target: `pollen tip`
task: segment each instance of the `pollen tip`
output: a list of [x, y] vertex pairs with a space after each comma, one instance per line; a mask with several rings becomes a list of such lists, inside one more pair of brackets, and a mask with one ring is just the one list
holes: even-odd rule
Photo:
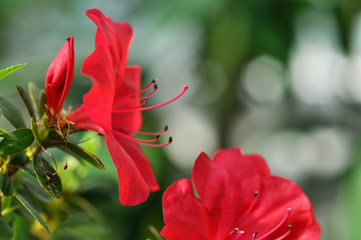
[[152, 80], [152, 82], [153, 84], [157, 82], [159, 80], [155, 78]]
[[169, 138], [168, 142], [171, 143], [172, 143], [173, 140], [172, 137], [169, 137]]
[[258, 191], [254, 191], [254, 197], [256, 198], [258, 195]]
[[158, 85], [156, 84], [154, 84], [153, 88], [154, 86], [154, 90], [157, 90], [158, 89]]
[[159, 140], [160, 134], [157, 134], [155, 137], [156, 141], [158, 138]]
[[168, 126], [167, 124], [164, 128], [164, 131], [168, 131]]
[[183, 85], [184, 90], [187, 90], [189, 87], [187, 85]]
[[292, 225], [288, 225], [288, 230], [291, 231], [292, 229]]
[[64, 168], [65, 171], [68, 167], [68, 165], [65, 165]]
[[290, 212], [292, 211], [292, 208], [287, 208], [287, 211]]

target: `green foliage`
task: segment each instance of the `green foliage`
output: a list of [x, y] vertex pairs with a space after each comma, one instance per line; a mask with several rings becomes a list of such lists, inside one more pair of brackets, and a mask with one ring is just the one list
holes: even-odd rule
[[0, 71], [0, 80], [7, 76], [13, 72], [17, 70], [26, 65], [26, 63], [22, 64], [15, 65], [1, 70]]
[[34, 139], [34, 137], [31, 130], [27, 129], [18, 129], [12, 132], [13, 133], [11, 134], [15, 136], [15, 139], [9, 138], [4, 138], [0, 143], [0, 154], [2, 155], [16, 153], [23, 150], [33, 143]]
[[49, 229], [46, 223], [40, 215], [39, 213], [34, 206], [32, 206], [27, 198], [28, 197], [23, 196], [19, 194], [15, 194], [15, 196], [17, 199], [29, 212], [42, 226], [48, 233], [50, 233]]
[[12, 195], [14, 191], [10, 178], [4, 174], [0, 174], [0, 189], [3, 194], [3, 195], [7, 196], [11, 196]]
[[0, 109], [2, 113], [9, 122], [16, 128], [25, 128], [25, 124], [21, 116], [21, 114], [19, 110], [3, 97], [0, 97]]
[[17, 85], [17, 89], [25, 105], [26, 106], [29, 113], [32, 118], [36, 118], [32, 103], [31, 102], [30, 98], [23, 88], [19, 85]]
[[16, 138], [17, 137], [13, 136], [6, 131], [7, 130], [1, 129], [0, 130], [0, 137], [11, 139], [15, 140]]
[[3, 218], [0, 218], [0, 239], [3, 240], [10, 240], [13, 236], [14, 234], [11, 228], [5, 221]]
[[39, 182], [42, 187], [52, 196], [56, 198], [60, 198], [62, 194], [62, 184], [60, 178], [55, 170], [45, 159], [41, 159], [40, 157], [36, 157], [33, 162], [33, 165], [34, 171]]

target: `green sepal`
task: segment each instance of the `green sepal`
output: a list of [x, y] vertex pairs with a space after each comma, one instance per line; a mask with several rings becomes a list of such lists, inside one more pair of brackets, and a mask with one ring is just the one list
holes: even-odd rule
[[12, 238], [14, 234], [13, 230], [11, 228], [8, 224], [3, 218], [0, 218], [0, 234], [1, 240], [8, 240], [12, 239]]
[[37, 126], [36, 126], [34, 118], [32, 116], [31, 121], [31, 130], [35, 139], [36, 143], [40, 146], [43, 147], [40, 137], [38, 135]]
[[15, 153], [21, 151], [25, 149], [33, 143], [34, 139], [34, 137], [32, 131], [28, 129], [18, 129], [12, 132], [12, 134], [17, 138], [15, 139], [4, 138], [0, 143], [0, 154], [2, 155]]
[[3, 194], [3, 195], [7, 196], [11, 196], [14, 192], [14, 191], [10, 178], [4, 174], [0, 174], [0, 189]]
[[0, 97], [0, 108], [5, 118], [16, 128], [25, 128], [26, 126], [19, 110], [3, 97]]
[[30, 203], [28, 199], [24, 196], [16, 193], [17, 194], [14, 194], [17, 199], [29, 212], [42, 226], [49, 234], [50, 232], [50, 231], [46, 223], [42, 217], [40, 215], [36, 209]]
[[35, 157], [33, 161], [33, 165], [34, 171], [39, 182], [42, 187], [52, 196], [56, 198], [60, 198], [62, 194], [62, 185], [61, 180], [54, 168], [44, 159], [40, 159], [39, 157]]
[[13, 72], [26, 65], [26, 63], [22, 64], [20, 64], [12, 66], [9, 67], [4, 69], [0, 70], [0, 79], [1, 79], [7, 76]]
[[19, 85], [15, 85], [17, 86], [17, 89], [25, 105], [26, 106], [30, 116], [34, 118], [34, 119], [36, 118], [32, 103], [31, 102], [30, 98], [23, 88]]

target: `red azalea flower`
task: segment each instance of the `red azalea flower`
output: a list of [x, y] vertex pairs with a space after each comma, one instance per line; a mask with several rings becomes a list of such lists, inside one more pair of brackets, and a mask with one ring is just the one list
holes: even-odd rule
[[47, 103], [47, 114], [49, 118], [54, 117], [59, 114], [61, 110], [66, 96], [70, 86], [73, 79], [74, 67], [74, 39], [72, 35], [66, 42], [61, 49], [49, 67], [46, 75], [45, 86], [46, 95]]
[[[152, 95], [158, 89], [154, 81], [144, 89], [140, 90], [140, 66], [126, 66], [129, 45], [133, 35], [132, 27], [126, 23], [113, 22], [111, 18], [105, 16], [98, 9], [90, 9], [86, 13], [98, 27], [95, 39], [95, 50], [83, 61], [82, 73], [93, 79], [92, 89], [83, 97], [84, 105], [69, 114], [68, 119], [73, 122], [75, 128], [94, 130], [105, 136], [109, 152], [116, 167], [119, 183], [119, 198], [121, 203], [125, 205], [135, 205], [147, 200], [150, 191], [157, 191], [159, 188], [151, 166], [138, 144], [159, 147], [168, 145], [172, 140], [164, 144], [153, 144], [166, 130], [152, 133], [139, 131], [142, 123], [141, 111], [151, 109], [165, 105], [181, 96], [187, 89], [186, 85], [176, 97], [164, 103], [149, 107], [143, 107], [148, 97]], [[139, 139], [130, 135], [136, 133], [142, 133], [146, 135], [153, 135], [153, 139]], [[155, 89], [145, 97], [140, 94], [153, 87]]]
[[163, 198], [164, 219], [165, 225], [161, 234], [169, 240], [185, 239], [198, 240], [241, 240], [245, 239], [262, 240], [309, 240], [320, 239], [320, 228], [314, 217], [312, 207], [307, 197], [299, 186], [287, 179], [275, 176], [271, 176], [268, 166], [262, 157], [258, 155], [243, 155], [239, 148], [218, 151], [212, 160], [204, 153], [200, 154], [195, 163], [192, 174], [195, 191], [190, 179], [183, 179], [176, 182], [165, 191]]

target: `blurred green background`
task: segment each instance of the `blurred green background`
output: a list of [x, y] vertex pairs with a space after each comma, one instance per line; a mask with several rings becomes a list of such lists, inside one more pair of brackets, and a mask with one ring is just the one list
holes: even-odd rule
[[[101, 137], [91, 138], [97, 144], [86, 143], [102, 158], [107, 170], [103, 173], [93, 168], [69, 164], [69, 170], [61, 172], [63, 181], [68, 182], [69, 189], [75, 189], [97, 209], [87, 209], [94, 214], [90, 218], [76, 208], [70, 212], [70, 216], [50, 239], [155, 239], [148, 229], [149, 224], [160, 230], [163, 225], [161, 200], [164, 190], [175, 180], [190, 176], [194, 160], [202, 150], [211, 156], [218, 148], [241, 147], [245, 153], [259, 153], [267, 159], [273, 174], [289, 178], [301, 185], [313, 204], [315, 213], [323, 232], [322, 239], [333, 240], [361, 239], [361, 98], [361, 0], [220, 0], [144, 1], [91, 0], [87, 1], [0, 0], [0, 68], [24, 62], [29, 64], [0, 83], [0, 95], [8, 97], [21, 104], [16, 92], [16, 82], [25, 86], [29, 80], [43, 88], [47, 68], [67, 38], [73, 34], [75, 38], [75, 77], [64, 107], [82, 103], [82, 95], [91, 88], [91, 80], [80, 74], [81, 63], [94, 49], [95, 24], [84, 15], [88, 8], [98, 8], [115, 21], [127, 21], [134, 27], [135, 35], [129, 53], [128, 65], [141, 65], [143, 85], [147, 85], [153, 78], [158, 78], [159, 92], [148, 101], [153, 105], [175, 96], [185, 83], [191, 87], [182, 99], [162, 108], [144, 113], [144, 130], [161, 130], [167, 123], [174, 140], [172, 145], [162, 149], [144, 148], [153, 164], [162, 190], [152, 194], [148, 201], [136, 207], [124, 207], [119, 204], [115, 170]], [[35, 239], [26, 229], [26, 220], [19, 219], [16, 239]], [[0, 123], [6, 128], [11, 127], [2, 119]]]

